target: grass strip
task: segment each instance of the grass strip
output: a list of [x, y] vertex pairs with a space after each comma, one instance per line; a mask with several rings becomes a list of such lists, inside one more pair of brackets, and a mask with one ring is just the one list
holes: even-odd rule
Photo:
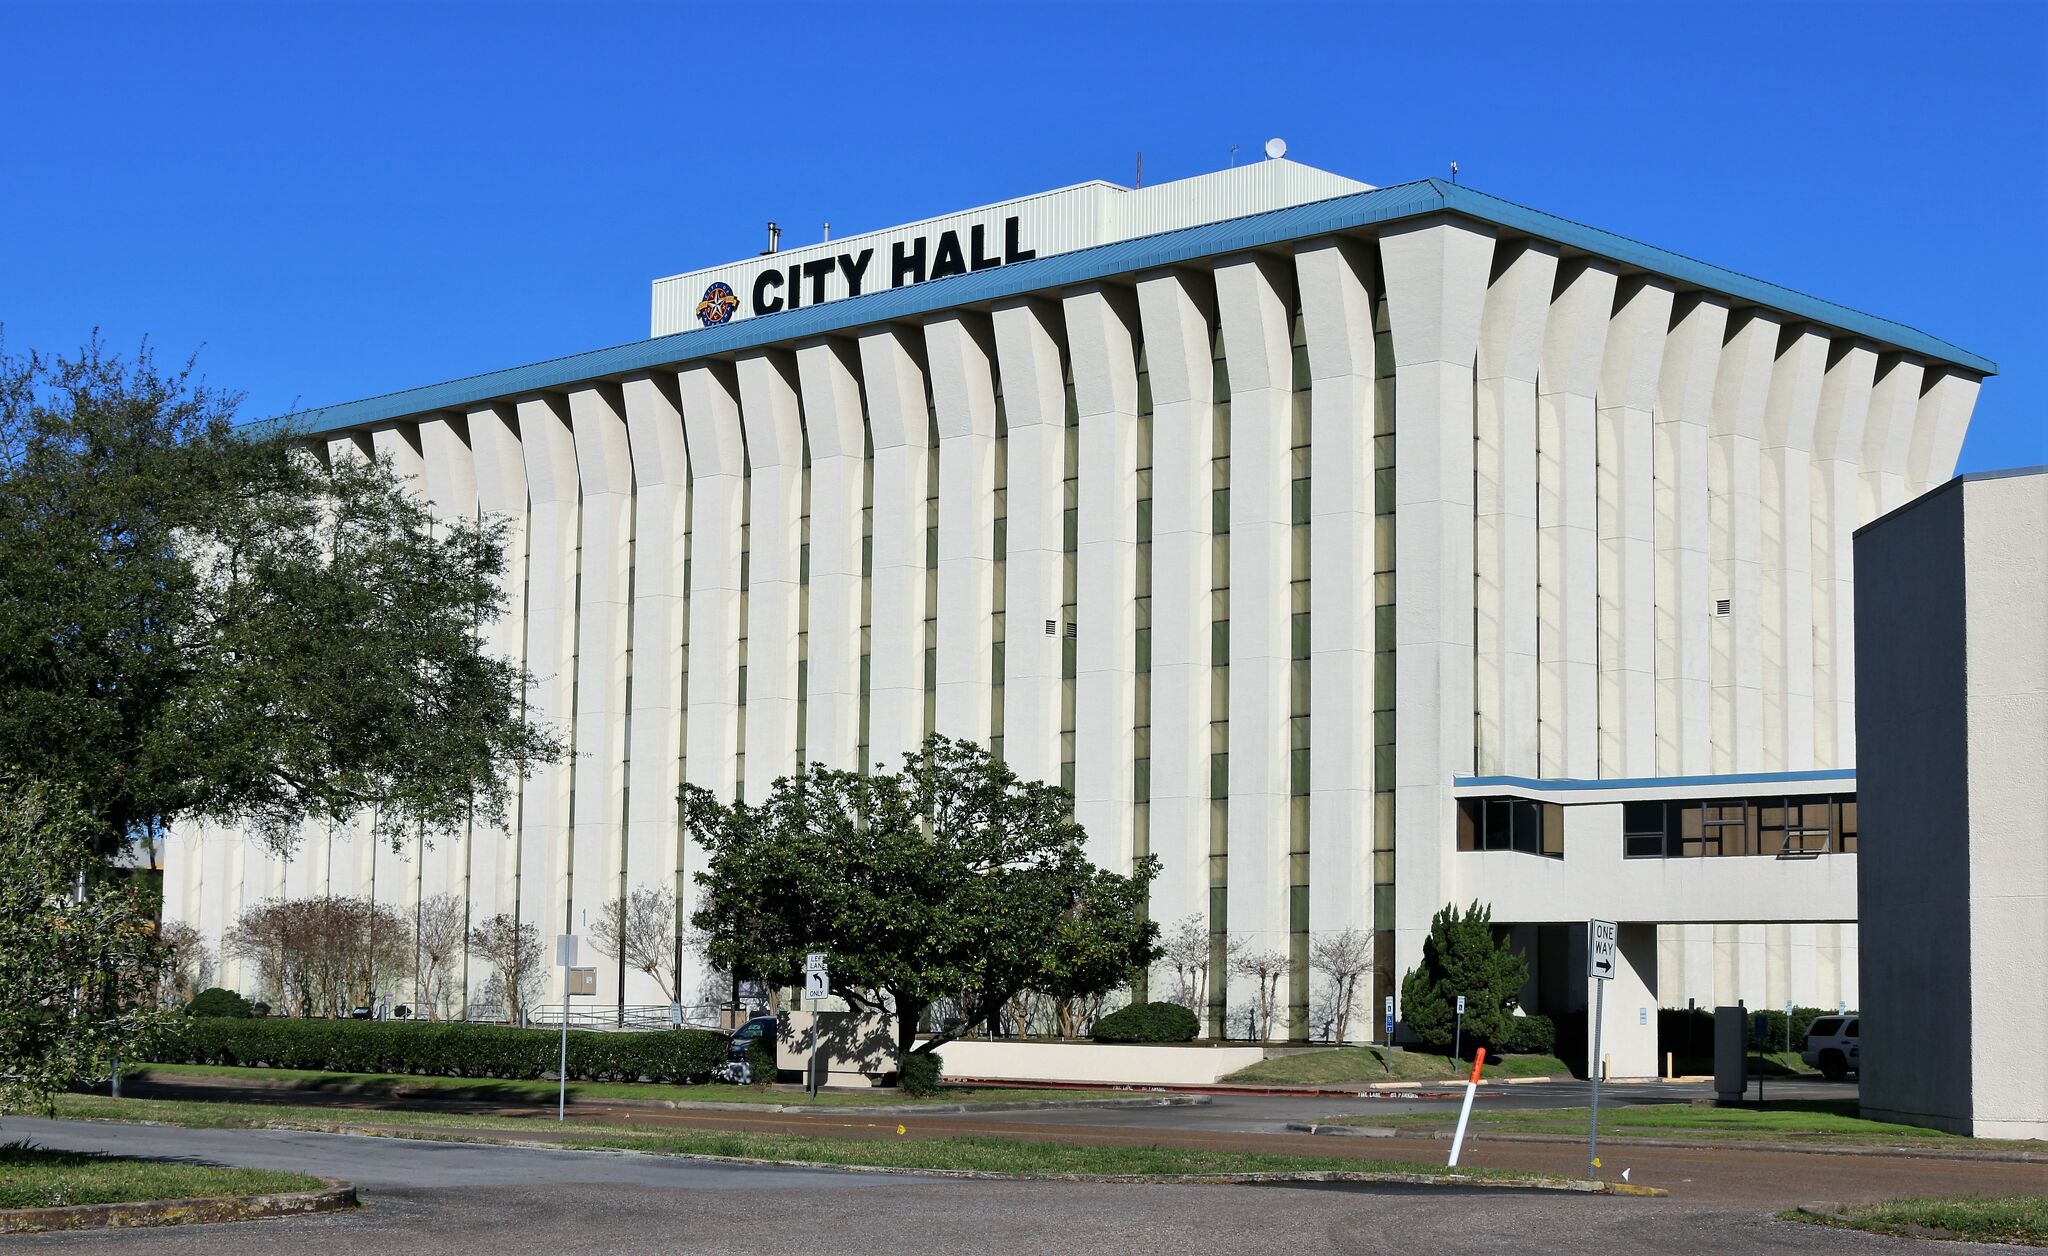
[[[1278, 1085], [1367, 1085], [1378, 1082], [1462, 1079], [1470, 1075], [1470, 1060], [1399, 1050], [1390, 1053], [1382, 1046], [1365, 1046], [1297, 1052], [1257, 1062], [1226, 1077], [1225, 1082]], [[1569, 1068], [1556, 1056], [1532, 1055], [1490, 1060], [1481, 1078], [1501, 1078], [1569, 1075]]]
[[1906, 1237], [1933, 1237], [1978, 1242], [2048, 1247], [2048, 1195], [1902, 1199], [1861, 1206], [1837, 1207], [1831, 1214], [1797, 1209], [1779, 1214], [1784, 1219]]
[[48, 1150], [17, 1142], [0, 1146], [0, 1209], [37, 1208], [189, 1198], [205, 1198], [318, 1190], [325, 1184], [318, 1178], [294, 1172], [220, 1167]]
[[[566, 1091], [570, 1101], [614, 1100], [834, 1107], [993, 1103], [1134, 1097], [1132, 1092], [1108, 1089], [1082, 1090], [946, 1085], [930, 1096], [914, 1097], [897, 1090], [822, 1093], [813, 1101], [799, 1087], [743, 1086], [715, 1083], [689, 1086], [571, 1081]], [[144, 1064], [123, 1069], [124, 1081], [210, 1081], [220, 1083], [291, 1083], [291, 1088], [337, 1093], [355, 1090], [431, 1090], [448, 1099], [499, 1101], [555, 1101], [558, 1084], [554, 1080], [469, 1078], [408, 1074], [376, 1074], [238, 1066]]]
[[[1602, 1109], [1602, 1135], [1653, 1137], [1680, 1136], [1702, 1140], [1814, 1141], [1835, 1144], [2048, 1151], [2048, 1141], [1975, 1139], [1931, 1129], [1862, 1118], [1854, 1100], [1792, 1101], [1763, 1108], [1693, 1106], [1689, 1104], [1644, 1104]], [[1486, 1112], [1482, 1106], [1473, 1113], [1472, 1128], [1484, 1132], [1585, 1135], [1590, 1115], [1586, 1107]], [[1455, 1112], [1373, 1113], [1348, 1114], [1325, 1123], [1421, 1130], [1441, 1128], [1455, 1122]]]
[[1455, 1178], [1526, 1179], [1549, 1176], [1518, 1171], [1462, 1167], [1455, 1171], [1433, 1164], [1339, 1156], [1299, 1156], [1162, 1147], [1087, 1146], [974, 1136], [932, 1139], [888, 1135], [894, 1124], [884, 1124], [882, 1138], [651, 1128], [627, 1124], [559, 1124], [531, 1119], [420, 1112], [365, 1112], [346, 1119], [332, 1109], [63, 1095], [57, 1102], [59, 1117], [156, 1122], [194, 1128], [265, 1128], [282, 1126], [327, 1131], [388, 1133], [460, 1141], [542, 1141], [573, 1148], [630, 1150], [650, 1153], [785, 1161], [821, 1165], [1027, 1173], [1132, 1175], [1279, 1172], [1387, 1172]]

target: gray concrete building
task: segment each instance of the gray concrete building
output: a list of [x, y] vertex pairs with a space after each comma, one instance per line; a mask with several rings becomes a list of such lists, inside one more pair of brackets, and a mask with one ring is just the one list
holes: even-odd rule
[[1854, 555], [1863, 578], [1856, 600], [1859, 778], [1862, 813], [1858, 918], [1862, 921], [1861, 1093], [1864, 1115], [1981, 1136], [2048, 1139], [2048, 759], [2048, 467], [1960, 476], [1859, 530]]

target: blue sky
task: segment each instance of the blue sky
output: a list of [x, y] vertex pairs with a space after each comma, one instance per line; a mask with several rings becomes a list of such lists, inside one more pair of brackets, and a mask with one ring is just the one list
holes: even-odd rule
[[651, 278], [754, 253], [769, 218], [800, 244], [828, 219], [841, 235], [1096, 177], [1128, 183], [1140, 150], [1148, 183], [1213, 170], [1284, 135], [1295, 158], [1381, 185], [1461, 169], [1465, 184], [1917, 326], [1996, 360], [1962, 456], [1962, 470], [2048, 462], [2048, 32], [2042, 4], [1383, 5], [1013, 4], [980, 6], [701, 4], [99, 4], [1, 0], [0, 317], [9, 351], [74, 349], [95, 327], [122, 349], [148, 335], [166, 355], [198, 350], [210, 380], [246, 391], [245, 418], [366, 396], [645, 337]]

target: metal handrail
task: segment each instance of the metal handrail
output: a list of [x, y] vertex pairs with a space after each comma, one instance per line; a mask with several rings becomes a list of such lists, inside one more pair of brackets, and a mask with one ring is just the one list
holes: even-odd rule
[[[582, 1004], [564, 1005], [556, 1003], [537, 1005], [527, 1010], [526, 1023], [530, 1027], [560, 1028], [566, 1016], [569, 1028], [601, 1031], [646, 1031], [674, 1028], [670, 1004], [593, 1006]], [[682, 1007], [682, 1028], [717, 1028], [719, 1004], [695, 1004]]]

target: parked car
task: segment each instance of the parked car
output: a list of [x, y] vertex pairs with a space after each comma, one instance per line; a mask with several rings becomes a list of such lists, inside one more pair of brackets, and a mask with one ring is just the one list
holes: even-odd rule
[[1860, 1016], [1822, 1016], [1812, 1021], [1801, 1058], [1808, 1066], [1818, 1068], [1827, 1079], [1840, 1081], [1852, 1072], [1860, 1074]]
[[751, 1047], [758, 1041], [765, 1039], [770, 1043], [774, 1043], [778, 1030], [778, 1019], [772, 1015], [754, 1016], [730, 1034], [727, 1063], [719, 1069], [719, 1079], [742, 1085], [750, 1084], [753, 1079], [748, 1054]]

